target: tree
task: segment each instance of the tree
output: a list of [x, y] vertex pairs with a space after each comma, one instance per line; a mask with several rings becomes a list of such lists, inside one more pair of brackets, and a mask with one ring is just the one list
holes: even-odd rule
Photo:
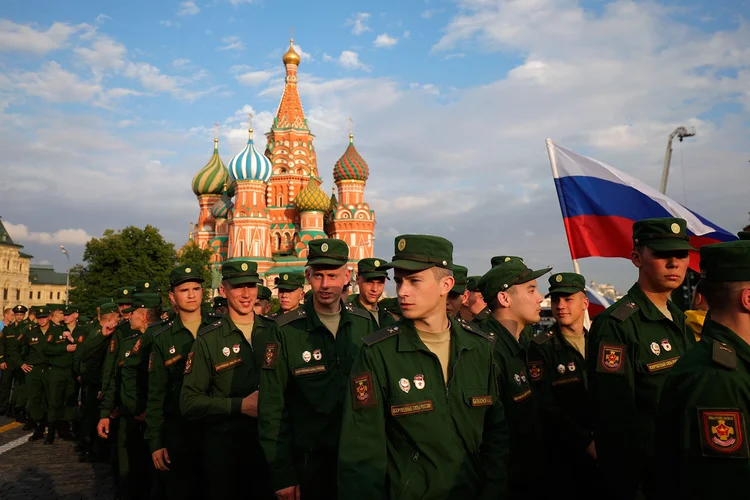
[[204, 280], [204, 299], [209, 299], [211, 296], [211, 283], [210, 264], [213, 253], [211, 248], [201, 249], [192, 239], [177, 252], [177, 265], [182, 266], [187, 266], [201, 270], [201, 274]]
[[83, 257], [84, 264], [75, 266], [71, 271], [71, 286], [76, 288], [70, 291], [71, 301], [88, 312], [94, 311], [101, 298], [114, 297], [118, 288], [125, 286], [133, 286], [138, 280], [153, 280], [165, 298], [169, 288], [169, 273], [177, 264], [176, 253], [173, 244], [164, 240], [157, 228], [148, 225], [143, 229], [131, 226], [118, 231], [107, 229], [101, 238], [95, 238], [87, 242]]

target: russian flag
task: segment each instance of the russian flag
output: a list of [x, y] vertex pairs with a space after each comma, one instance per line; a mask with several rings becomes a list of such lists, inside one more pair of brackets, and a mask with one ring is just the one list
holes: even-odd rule
[[585, 290], [586, 296], [589, 301], [589, 305], [588, 309], [589, 317], [592, 319], [598, 314], [602, 312], [608, 308], [613, 303], [608, 299], [593, 289], [586, 285]]
[[[574, 260], [592, 256], [629, 258], [633, 248], [632, 235], [632, 226], [635, 221], [648, 218], [667, 217], [678, 217], [686, 220], [691, 244], [697, 249], [707, 244], [733, 240], [737, 237], [642, 182], [602, 162], [576, 153], [559, 146], [547, 139], [546, 143], [565, 226], [571, 255]], [[699, 272], [699, 254], [692, 251], [690, 267]]]

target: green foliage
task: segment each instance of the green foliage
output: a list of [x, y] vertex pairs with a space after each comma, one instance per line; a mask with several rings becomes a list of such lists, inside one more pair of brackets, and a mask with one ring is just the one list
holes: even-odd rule
[[270, 301], [271, 305], [271, 308], [269, 314], [277, 313], [280, 309], [280, 302], [278, 298], [276, 297], [272, 297]]
[[202, 249], [193, 241], [191, 240], [178, 251], [177, 256], [177, 265], [182, 266], [187, 266], [201, 270], [201, 274], [205, 281], [204, 286], [204, 299], [209, 299], [211, 294], [210, 286], [211, 282], [210, 263], [213, 252], [210, 248]]
[[75, 287], [70, 293], [72, 302], [80, 306], [87, 313], [93, 312], [99, 299], [103, 297], [114, 297], [118, 288], [124, 286], [133, 286], [137, 280], [151, 280], [157, 284], [165, 299], [169, 288], [168, 274], [178, 264], [174, 245], [164, 240], [157, 228], [148, 225], [143, 229], [131, 226], [118, 231], [107, 229], [101, 238], [95, 238], [87, 242], [83, 257], [84, 264], [75, 266], [70, 270], [71, 286]]

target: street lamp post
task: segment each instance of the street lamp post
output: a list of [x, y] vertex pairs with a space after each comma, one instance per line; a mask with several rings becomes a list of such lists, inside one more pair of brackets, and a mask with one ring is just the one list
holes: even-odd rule
[[65, 305], [67, 306], [69, 302], [69, 282], [70, 262], [70, 258], [69, 254], [63, 245], [61, 245], [60, 248], [62, 252], [67, 258], [66, 282]]

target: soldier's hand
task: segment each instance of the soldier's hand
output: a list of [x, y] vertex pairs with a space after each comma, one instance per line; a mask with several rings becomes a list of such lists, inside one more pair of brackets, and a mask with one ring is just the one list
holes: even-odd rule
[[594, 460], [597, 460], [597, 455], [594, 441], [592, 441], [587, 448], [586, 451]]
[[275, 492], [276, 496], [278, 500], [301, 500], [300, 493], [300, 485], [292, 486]]
[[167, 448], [162, 448], [152, 453], [152, 460], [155, 468], [162, 472], [166, 472], [170, 470], [167, 466], [167, 464], [171, 464]]
[[115, 329], [117, 324], [114, 320], [111, 320], [111, 321], [104, 325], [102, 325], [102, 334], [105, 338], [106, 337], [110, 336]]
[[76, 350], [77, 346], [76, 344], [70, 344], [66, 346], [67, 353], [68, 352], [72, 352]]
[[63, 337], [70, 342], [74, 342], [74, 340], [70, 331], [66, 331], [63, 333]]
[[108, 438], [110, 426], [110, 418], [104, 418], [99, 421], [97, 428], [97, 432], [100, 437], [104, 439]]
[[257, 417], [258, 413], [258, 401], [259, 391], [256, 391], [246, 397], [242, 400], [241, 413], [253, 417]]
[[7, 370], [7, 363], [5, 362], [1, 363], [0, 364], [0, 370]]
[[97, 394], [97, 400], [101, 400], [103, 399], [103, 395], [102, 391], [98, 391]]
[[33, 367], [34, 366], [30, 365], [23, 363], [25, 364], [22, 364], [21, 368], [24, 373], [29, 373], [32, 371]]

